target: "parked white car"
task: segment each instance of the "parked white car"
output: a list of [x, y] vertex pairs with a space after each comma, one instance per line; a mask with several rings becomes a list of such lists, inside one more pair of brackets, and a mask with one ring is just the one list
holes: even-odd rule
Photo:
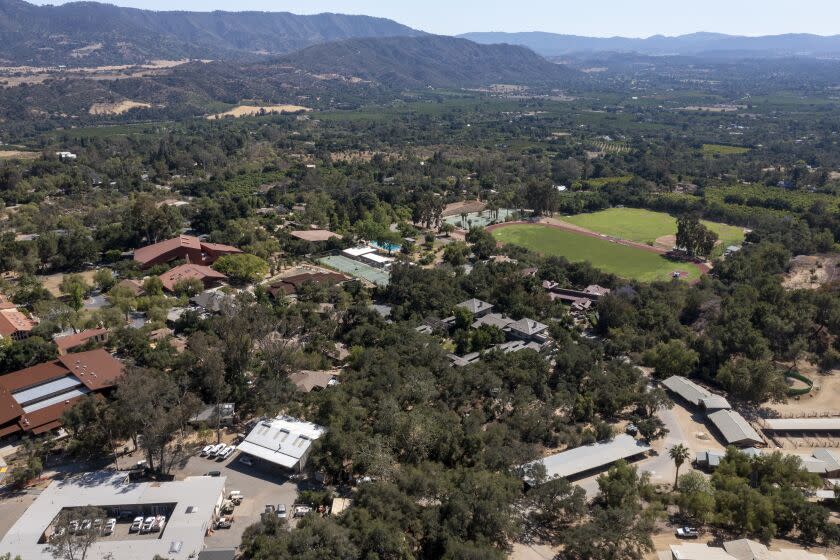
[[145, 519], [141, 516], [135, 517], [128, 531], [131, 533], [142, 531], [141, 530], [144, 520]]
[[140, 532], [143, 533], [147, 533], [151, 532], [155, 519], [154, 517], [146, 517], [141, 528]]
[[236, 447], [232, 446], [228, 446], [227, 448], [217, 455], [218, 459], [221, 460], [225, 460], [229, 458], [236, 450]]
[[222, 456], [226, 451], [228, 447], [226, 444], [219, 444], [219, 445], [212, 454], [211, 456], [214, 458], [218, 458]]
[[207, 454], [208, 457], [215, 457], [218, 452], [226, 447], [226, 444], [222, 443], [220, 443], [211, 447]]
[[208, 455], [215, 446], [211, 444], [206, 446], [200, 451], [199, 455], [202, 456], [208, 456]]
[[110, 535], [114, 532], [117, 521], [115, 518], [109, 518], [105, 524], [103, 531], [103, 535]]

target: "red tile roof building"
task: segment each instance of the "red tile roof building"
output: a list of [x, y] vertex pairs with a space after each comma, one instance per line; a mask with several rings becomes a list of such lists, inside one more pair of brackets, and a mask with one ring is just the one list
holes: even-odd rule
[[62, 356], [55, 360], [0, 376], [0, 438], [28, 433], [35, 435], [60, 427], [63, 412], [85, 395], [100, 393], [113, 387], [124, 371], [122, 363], [103, 350], [96, 350]]
[[183, 259], [189, 263], [207, 265], [211, 264], [221, 256], [229, 254], [235, 254], [243, 252], [235, 247], [220, 244], [201, 242], [198, 237], [185, 235], [180, 236], [135, 250], [134, 259], [141, 268], [147, 268], [159, 264], [164, 264], [176, 260]]
[[37, 322], [21, 312], [16, 307], [0, 309], [0, 338], [8, 338], [20, 340], [28, 337], [33, 329], [37, 324]]
[[179, 282], [190, 279], [199, 279], [204, 285], [205, 289], [217, 285], [222, 281], [227, 279], [227, 276], [207, 266], [195, 264], [185, 264], [176, 267], [159, 276], [165, 289], [170, 291], [174, 291], [175, 287]]
[[92, 341], [98, 343], [102, 343], [106, 341], [108, 336], [109, 330], [102, 328], [95, 329], [87, 329], [77, 333], [55, 338], [54, 341], [58, 349], [60, 355], [65, 355], [71, 350], [82, 346]]
[[10, 301], [7, 297], [0, 293], [0, 310], [15, 309], [16, 305]]

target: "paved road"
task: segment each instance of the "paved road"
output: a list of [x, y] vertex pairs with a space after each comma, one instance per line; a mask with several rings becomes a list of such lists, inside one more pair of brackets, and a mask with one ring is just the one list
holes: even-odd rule
[[[218, 462], [195, 456], [190, 458], [184, 467], [176, 473], [177, 477], [200, 475], [212, 470], [219, 470], [226, 479], [226, 491], [239, 490], [245, 496], [242, 504], [235, 508], [233, 515], [235, 520], [231, 528], [217, 530], [204, 541], [207, 548], [237, 547], [240, 543], [243, 532], [249, 526], [258, 522], [267, 505], [285, 504], [290, 513], [292, 505], [297, 501], [299, 490], [306, 487], [305, 483], [301, 484], [291, 481], [276, 470], [248, 466], [238, 462], [239, 453], [226, 461]], [[289, 518], [290, 524], [295, 523]]]
[[[652, 484], [672, 484], [676, 473], [674, 464], [667, 451], [676, 444], [686, 441], [682, 428], [673, 409], [664, 409], [659, 411], [658, 415], [670, 432], [663, 440], [655, 442], [653, 446], [654, 452], [644, 459], [633, 464], [642, 472], [650, 473]], [[587, 497], [591, 499], [597, 496], [598, 492], [597, 479], [600, 474], [580, 480], [575, 482], [586, 491]], [[688, 471], [684, 465], [681, 472]]]

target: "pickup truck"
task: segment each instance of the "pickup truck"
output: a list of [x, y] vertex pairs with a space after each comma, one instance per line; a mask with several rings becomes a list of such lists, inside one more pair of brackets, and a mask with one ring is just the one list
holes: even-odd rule
[[678, 538], [689, 539], [695, 539], [699, 537], [699, 531], [695, 528], [686, 526], [678, 528], [675, 533]]

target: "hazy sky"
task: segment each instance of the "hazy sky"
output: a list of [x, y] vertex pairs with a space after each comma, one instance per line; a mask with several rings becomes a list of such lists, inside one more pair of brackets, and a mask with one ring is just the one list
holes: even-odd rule
[[[543, 31], [594, 36], [618, 35], [640, 37], [656, 34], [674, 35], [702, 31], [749, 35], [807, 32], [825, 35], [840, 34], [840, 2], [834, 0], [520, 0], [235, 0], [111, 0], [118, 5], [159, 10], [190, 10], [197, 11], [222, 10], [238, 11], [244, 10], [285, 11], [297, 13], [333, 12], [371, 15], [390, 18], [410, 26], [434, 33], [455, 34], [471, 31]], [[39, 4], [61, 4], [61, 0], [35, 0]]]

